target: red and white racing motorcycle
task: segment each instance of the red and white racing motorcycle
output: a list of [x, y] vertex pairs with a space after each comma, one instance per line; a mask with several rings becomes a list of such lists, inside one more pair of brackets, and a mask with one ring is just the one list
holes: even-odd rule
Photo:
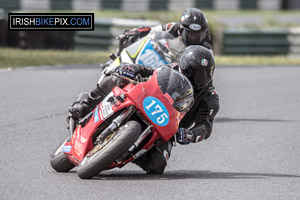
[[111, 169], [116, 167], [120, 168], [138, 158], [150, 149], [169, 140], [175, 135], [181, 120], [193, 104], [193, 87], [187, 78], [179, 72], [168, 67], [161, 67], [156, 69], [151, 77], [146, 80], [134, 81], [128, 79], [129, 83], [124, 88], [114, 87], [111, 93], [89, 114], [76, 124], [70, 119], [70, 134], [53, 152], [50, 159], [51, 165], [57, 172], [67, 172], [77, 165], [77, 172], [78, 176], [84, 179], [91, 178], [104, 170]]

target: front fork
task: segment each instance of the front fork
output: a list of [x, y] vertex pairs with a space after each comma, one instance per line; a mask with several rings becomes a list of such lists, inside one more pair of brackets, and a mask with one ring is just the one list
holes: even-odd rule
[[120, 125], [128, 119], [136, 110], [137, 109], [133, 106], [130, 106], [124, 110], [118, 117], [114, 119], [110, 125], [97, 137], [96, 142], [101, 144], [107, 136], [108, 136], [113, 133], [116, 129], [120, 127]]

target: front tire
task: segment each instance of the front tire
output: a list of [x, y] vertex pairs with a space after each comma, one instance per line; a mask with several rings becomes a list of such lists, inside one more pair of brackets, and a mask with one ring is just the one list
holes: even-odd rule
[[71, 170], [71, 169], [75, 167], [76, 166], [72, 163], [70, 161], [66, 156], [63, 151], [64, 144], [70, 139], [70, 136], [67, 137], [67, 138], [63, 140], [63, 141], [53, 152], [50, 156], [50, 163], [53, 169], [57, 171], [58, 172], [67, 172]]
[[[100, 150], [96, 150], [96, 152], [91, 155], [87, 154], [78, 166], [77, 171], [78, 176], [83, 179], [87, 179], [91, 178], [107, 168], [111, 164], [116, 160], [122, 156], [137, 139], [141, 133], [141, 126], [138, 122], [134, 121], [128, 121], [123, 125], [115, 131], [115, 133], [105, 146], [103, 146]], [[96, 146], [89, 152], [93, 152], [97, 146]]]

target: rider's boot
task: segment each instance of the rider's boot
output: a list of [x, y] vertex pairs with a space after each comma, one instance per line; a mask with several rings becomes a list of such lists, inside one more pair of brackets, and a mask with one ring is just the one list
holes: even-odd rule
[[173, 142], [170, 140], [157, 147], [154, 147], [147, 152], [139, 158], [132, 163], [134, 163], [143, 169], [148, 174], [162, 174], [167, 164], [167, 160], [168, 160], [171, 154], [171, 150], [173, 146]]
[[75, 120], [79, 120], [82, 118], [94, 109], [94, 107], [102, 101], [106, 95], [98, 86], [98, 83], [95, 88], [89, 93], [87, 98], [83, 100], [76, 100], [71, 107], [69, 107], [68, 111], [70, 112], [69, 117], [71, 117]]
[[88, 94], [88, 97], [83, 100], [79, 100], [75, 101], [71, 107], [69, 107], [69, 113], [68, 120], [71, 116], [74, 120], [79, 120], [82, 118], [94, 109], [96, 105], [100, 103], [105, 97], [113, 88], [115, 86], [119, 84], [120, 79], [116, 77], [108, 75], [103, 75], [103, 76], [99, 81], [95, 88]]

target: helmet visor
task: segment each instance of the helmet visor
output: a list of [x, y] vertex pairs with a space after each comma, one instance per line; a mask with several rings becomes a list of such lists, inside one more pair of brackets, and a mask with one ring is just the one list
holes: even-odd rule
[[185, 41], [187, 44], [188, 45], [197, 45], [202, 43], [205, 38], [205, 32], [203, 30], [197, 31], [193, 31], [186, 29], [184, 29], [183, 32], [182, 36]]

